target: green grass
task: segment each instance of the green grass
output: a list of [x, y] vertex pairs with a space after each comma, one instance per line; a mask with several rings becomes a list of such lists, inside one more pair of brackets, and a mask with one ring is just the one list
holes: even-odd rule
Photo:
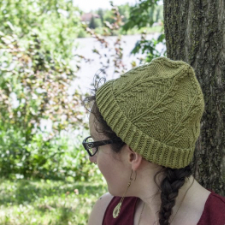
[[7, 180], [0, 180], [0, 224], [3, 225], [86, 225], [90, 213], [93, 205], [97, 198], [107, 191], [105, 183], [82, 182], [76, 183], [59, 181], [39, 180], [36, 181], [22, 180], [11, 181]]

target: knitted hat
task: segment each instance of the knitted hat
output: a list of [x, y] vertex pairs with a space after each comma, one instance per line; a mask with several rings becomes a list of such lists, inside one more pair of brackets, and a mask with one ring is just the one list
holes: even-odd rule
[[200, 132], [200, 122], [204, 108], [204, 101], [202, 91], [192, 68], [184, 62], [180, 61], [173, 61], [163, 57], [154, 60], [150, 63], [133, 69], [129, 71], [117, 79], [107, 82], [99, 88], [96, 94], [96, 102], [100, 112], [107, 123], [116, 134], [134, 151], [147, 160], [162, 166], [173, 168], [182, 168], [186, 166], [191, 162], [195, 148], [195, 144]]

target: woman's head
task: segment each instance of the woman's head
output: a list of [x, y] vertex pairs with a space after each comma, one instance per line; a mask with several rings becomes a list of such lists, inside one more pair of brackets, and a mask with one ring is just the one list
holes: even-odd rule
[[[159, 167], [152, 167], [155, 181], [159, 174], [162, 174], [160, 182], [154, 182], [159, 186], [161, 198], [161, 207], [159, 213], [159, 219], [160, 225], [169, 225], [170, 217], [179, 189], [184, 185], [185, 179], [191, 175], [191, 170], [189, 164], [193, 156], [196, 141], [200, 131], [200, 121], [204, 108], [204, 103], [202, 91], [192, 68], [186, 63], [179, 61], [174, 61], [164, 58], [159, 58], [146, 65], [138, 67], [128, 72], [117, 79], [108, 82], [96, 90], [95, 96], [89, 97], [87, 101], [93, 101], [90, 119], [90, 123], [91, 135], [95, 137], [95, 141], [108, 140], [116, 140], [115, 143], [102, 147], [98, 154], [98, 166], [107, 181], [110, 192], [115, 195], [122, 195], [121, 191], [125, 188], [128, 175], [130, 169], [124, 167], [128, 164], [123, 164], [123, 160], [119, 160], [125, 151], [131, 155], [132, 151], [142, 157], [151, 164]], [[96, 159], [95, 156], [90, 158], [93, 163]]]
[[[117, 142], [104, 148], [104, 154], [99, 153], [98, 157], [101, 157], [99, 168], [108, 182], [112, 194], [120, 192], [126, 184], [120, 181], [126, 180], [128, 173], [124, 172], [123, 162], [116, 164], [117, 157], [121, 152], [128, 151], [132, 151], [153, 164], [158, 166], [154, 177], [155, 181], [159, 174], [163, 175], [160, 183], [155, 182], [159, 187], [161, 195], [161, 207], [159, 213], [159, 219], [160, 225], [168, 225], [170, 216], [179, 190], [185, 182], [185, 179], [191, 175], [191, 170], [189, 164], [192, 159], [196, 141], [199, 135], [200, 129], [200, 122], [204, 107], [204, 101], [202, 92], [193, 70], [188, 64], [180, 61], [172, 61], [166, 58], [159, 58], [152, 61], [150, 64], [138, 67], [126, 73], [119, 78], [108, 82], [96, 90], [95, 96], [89, 97], [88, 100], [93, 102], [90, 119], [90, 127], [93, 136], [98, 136], [97, 139], [108, 140], [117, 140]], [[92, 162], [96, 159], [91, 157]]]

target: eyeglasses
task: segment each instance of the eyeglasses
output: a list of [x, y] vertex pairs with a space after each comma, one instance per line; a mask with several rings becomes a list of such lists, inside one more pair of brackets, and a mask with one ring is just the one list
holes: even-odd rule
[[91, 157], [93, 156], [97, 153], [99, 145], [100, 146], [101, 146], [109, 144], [118, 143], [122, 142], [121, 139], [108, 140], [98, 141], [94, 141], [92, 137], [90, 136], [88, 136], [88, 137], [84, 139], [82, 143], [85, 149]]

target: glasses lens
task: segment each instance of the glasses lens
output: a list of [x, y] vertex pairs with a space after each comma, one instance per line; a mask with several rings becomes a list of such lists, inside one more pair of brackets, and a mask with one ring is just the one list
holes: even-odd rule
[[92, 147], [92, 143], [90, 142], [94, 142], [93, 138], [91, 137], [87, 139], [87, 143], [89, 150], [92, 154], [95, 154], [97, 150], [97, 147]]

